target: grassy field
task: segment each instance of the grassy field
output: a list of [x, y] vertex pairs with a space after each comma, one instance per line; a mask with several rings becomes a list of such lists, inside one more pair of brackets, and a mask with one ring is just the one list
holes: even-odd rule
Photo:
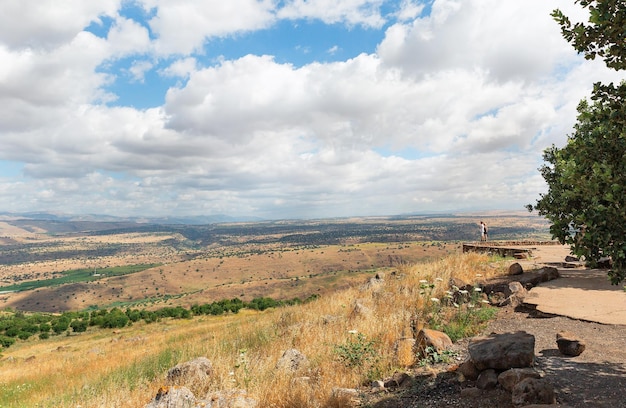
[[[106, 230], [107, 225], [86, 224], [94, 231], [79, 231], [84, 224], [71, 224], [22, 221], [15, 225], [0, 222], [0, 307], [29, 311], [57, 312], [129, 305], [151, 308], [208, 303], [226, 298], [238, 297], [246, 301], [265, 296], [281, 299], [327, 294], [346, 287], [379, 271], [392, 271], [404, 265], [423, 262], [459, 252], [462, 241], [478, 239], [478, 220], [485, 220], [489, 226], [492, 239], [547, 239], [545, 220], [533, 216], [516, 214], [477, 214], [463, 216], [429, 217], [425, 216], [303, 221], [290, 221], [199, 226], [154, 226], [139, 224], [134, 227], [114, 225], [115, 229]], [[100, 276], [95, 280], [92, 271], [121, 271], [139, 265], [141, 270], [114, 276]], [[68, 274], [76, 269], [82, 272]]]
[[4, 286], [0, 286], [0, 292], [17, 292], [74, 283], [89, 282], [116, 276], [122, 276], [143, 271], [144, 270], [160, 266], [160, 264], [142, 264], [138, 265], [130, 265], [104, 268], [99, 270], [93, 269], [79, 269], [60, 272], [61, 277], [29, 281], [17, 284]]
[[[90, 328], [86, 333], [54, 336], [49, 339], [19, 342], [3, 352], [0, 361], [0, 407], [141, 407], [151, 400], [165, 381], [166, 371], [177, 363], [201, 356], [207, 357], [213, 364], [213, 375], [207, 383], [192, 387], [197, 396], [216, 390], [244, 389], [264, 407], [291, 408], [336, 407], [345, 406], [331, 396], [333, 387], [356, 387], [394, 372], [418, 365], [424, 357], [403, 346], [403, 339], [413, 337], [420, 327], [433, 327], [446, 331], [454, 338], [475, 333], [481, 321], [493, 315], [492, 309], [482, 304], [479, 292], [470, 292], [455, 305], [448, 296], [456, 290], [448, 283], [454, 278], [467, 282], [479, 282], [490, 276], [506, 273], [510, 261], [489, 259], [484, 255], [455, 253], [419, 264], [405, 263], [396, 266], [394, 272], [385, 274], [382, 285], [366, 285], [365, 278], [307, 304], [257, 312], [243, 311], [238, 314], [219, 317], [197, 317], [190, 320], [166, 320], [151, 324], [139, 323], [115, 331]], [[276, 362], [284, 351], [295, 347], [308, 358], [309, 365], [294, 373], [276, 370]]]

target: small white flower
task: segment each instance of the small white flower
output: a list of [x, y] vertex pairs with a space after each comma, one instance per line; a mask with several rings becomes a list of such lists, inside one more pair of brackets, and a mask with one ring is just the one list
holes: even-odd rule
[[467, 307], [470, 308], [474, 308], [474, 304], [468, 304]]
[[356, 334], [359, 332], [356, 330], [349, 330], [348, 333], [352, 334]]
[[487, 300], [483, 299], [482, 301], [481, 299], [481, 303], [488, 304], [489, 304], [491, 303]]
[[470, 293], [466, 290], [459, 290], [459, 293], [463, 294], [467, 294]]
[[437, 280], [435, 281], [443, 282], [443, 279], [439, 277], [435, 279]]
[[423, 279], [418, 282], [420, 283], [428, 283], [428, 281]]
[[476, 274], [476, 277], [482, 277], [482, 274]]
[[436, 298], [432, 298], [430, 299], [432, 302], [439, 303], [440, 301], [440, 299]]
[[477, 292], [481, 292], [483, 290], [481, 288], [477, 287], [473, 289], [475, 290], [473, 291]]
[[229, 374], [229, 376], [234, 376], [235, 374], [235, 372], [234, 371], [230, 371]]
[[454, 301], [453, 305], [455, 308], [459, 308], [459, 305], [455, 302]]

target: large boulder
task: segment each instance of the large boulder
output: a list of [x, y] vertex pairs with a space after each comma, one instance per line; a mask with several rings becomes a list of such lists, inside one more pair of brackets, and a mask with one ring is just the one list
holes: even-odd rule
[[503, 370], [507, 370], [511, 368], [519, 368], [530, 367], [534, 361], [535, 336], [521, 331], [520, 332], [499, 334], [493, 333], [487, 337], [478, 337], [471, 340], [468, 347], [469, 354], [476, 368], [480, 371], [488, 369]]
[[206, 384], [213, 372], [212, 362], [205, 357], [200, 357], [189, 361], [179, 364], [167, 371], [166, 383], [169, 385], [186, 386], [195, 389], [202, 389], [204, 384]]

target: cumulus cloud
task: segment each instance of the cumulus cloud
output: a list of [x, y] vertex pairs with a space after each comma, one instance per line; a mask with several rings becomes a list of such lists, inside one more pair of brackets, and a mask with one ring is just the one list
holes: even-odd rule
[[[552, 143], [563, 144], [574, 123], [578, 101], [587, 95], [594, 80], [619, 81], [619, 74], [605, 69], [600, 62], [583, 61], [562, 38], [549, 13], [554, 6], [573, 11], [569, 1], [434, 0], [429, 14], [423, 1], [396, 1], [391, 14], [381, 14], [386, 2], [370, 0], [283, 2], [244, 0], [222, 2], [140, 0], [144, 21], [122, 15], [122, 2], [66, 2], [55, 10], [48, 1], [35, 2], [45, 23], [26, 16], [19, 31], [8, 30], [2, 21], [16, 25], [4, 13], [0, 18], [0, 136], [2, 143], [0, 159], [22, 164], [22, 175], [0, 179], [0, 197], [8, 210], [39, 209], [145, 215], [220, 213], [276, 218], [408, 213], [416, 211], [520, 207], [538, 196], [544, 187], [536, 168], [541, 164], [541, 151]], [[293, 64], [268, 53], [213, 59], [203, 55], [210, 40], [271, 29], [279, 20], [313, 19], [322, 23], [385, 30], [376, 51], [326, 63]], [[161, 92], [162, 106], [139, 110], [116, 102], [111, 85], [124, 73], [147, 83], [153, 70], [174, 83]], [[91, 24], [100, 24], [106, 35], [98, 36], [83, 29]], [[13, 14], [22, 13], [23, 2], [8, 1]]]
[[318, 19], [328, 24], [343, 23], [350, 25], [362, 25], [366, 27], [379, 28], [384, 24], [385, 20], [380, 13], [380, 8], [384, 1], [382, 0], [291, 0], [285, 2], [285, 6], [277, 12], [278, 18], [293, 19]]
[[274, 2], [270, 0], [231, 0], [227, 1], [161, 0], [138, 0], [146, 10], [154, 10], [155, 14], [148, 23], [156, 38], [155, 49], [161, 55], [176, 54], [187, 55], [199, 50], [208, 39], [266, 28], [275, 21], [274, 10]]
[[47, 0], [3, 0], [0, 16], [0, 38], [5, 46], [12, 49], [32, 48], [37, 49], [50, 49], [60, 46], [72, 40], [85, 27], [92, 23], [101, 23], [101, 17], [112, 17], [116, 15], [122, 0], [100, 0], [96, 1], [70, 0], [57, 1]]

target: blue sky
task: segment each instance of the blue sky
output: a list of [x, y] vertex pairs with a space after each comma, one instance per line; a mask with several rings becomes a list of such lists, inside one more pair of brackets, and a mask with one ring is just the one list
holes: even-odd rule
[[0, 115], [0, 211], [53, 211], [77, 214], [97, 213], [121, 216], [174, 216], [223, 214], [273, 219], [402, 214], [415, 212], [505, 209], [520, 210], [546, 189], [538, 171], [542, 150], [552, 144], [563, 145], [575, 122], [577, 103], [589, 94], [593, 81], [621, 81], [620, 73], [609, 71], [599, 61], [585, 61], [566, 43], [549, 14], [556, 6], [576, 20], [587, 17], [571, 0], [529, 0], [522, 2], [494, 0], [229, 0], [129, 0], [69, 1], [5, 0], [0, 20], [0, 102], [4, 108]]

